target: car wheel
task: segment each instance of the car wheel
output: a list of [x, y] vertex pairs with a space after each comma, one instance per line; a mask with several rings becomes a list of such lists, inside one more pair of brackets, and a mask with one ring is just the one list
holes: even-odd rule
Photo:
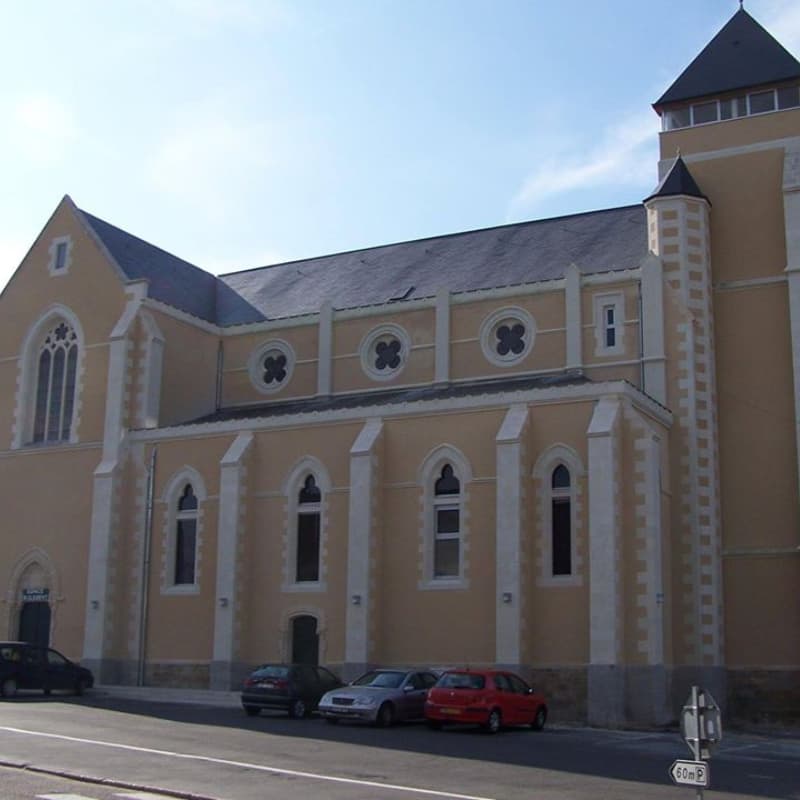
[[433, 730], [441, 730], [443, 724], [438, 720], [427, 719], [426, 722], [427, 727]]
[[486, 722], [484, 726], [485, 731], [490, 734], [495, 734], [500, 730], [502, 722], [501, 714], [498, 709], [492, 709], [489, 714]]
[[290, 717], [294, 719], [299, 719], [307, 716], [308, 712], [306, 704], [302, 699], [298, 698], [291, 702], [288, 711]]
[[88, 683], [86, 678], [79, 678], [76, 682], [74, 689], [75, 696], [83, 696], [88, 688]]
[[395, 718], [395, 711], [393, 705], [388, 702], [384, 702], [379, 709], [376, 718], [376, 724], [380, 727], [389, 727], [394, 724]]
[[243, 705], [243, 708], [247, 716], [253, 717], [258, 715], [260, 711], [259, 707], [251, 705]]
[[534, 730], [541, 730], [544, 728], [547, 718], [547, 710], [545, 706], [540, 706], [537, 710], [535, 717], [531, 724], [531, 728]]
[[6, 678], [0, 686], [0, 695], [7, 698], [14, 697], [17, 692], [17, 681], [13, 678]]

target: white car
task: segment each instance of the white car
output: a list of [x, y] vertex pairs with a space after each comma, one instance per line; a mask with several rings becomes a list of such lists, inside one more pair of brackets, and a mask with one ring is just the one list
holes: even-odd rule
[[332, 724], [344, 719], [364, 721], [384, 727], [401, 720], [423, 719], [427, 691], [437, 682], [437, 677], [432, 671], [377, 669], [369, 671], [346, 686], [327, 692], [321, 699], [318, 706], [318, 713]]

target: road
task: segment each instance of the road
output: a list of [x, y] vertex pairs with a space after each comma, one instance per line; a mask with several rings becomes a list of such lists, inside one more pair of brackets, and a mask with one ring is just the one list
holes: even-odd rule
[[[690, 757], [678, 733], [613, 731], [551, 726], [540, 733], [518, 728], [492, 736], [470, 729], [433, 732], [421, 725], [402, 725], [387, 730], [347, 725], [330, 726], [318, 719], [294, 721], [278, 714], [247, 718], [240, 709], [156, 703], [94, 695], [80, 699], [31, 696], [0, 702], [0, 768], [1, 797], [27, 800], [43, 796], [66, 800], [121, 800], [145, 790], [213, 800], [307, 800], [310, 796], [336, 800], [554, 800], [694, 800], [694, 789], [673, 786], [667, 774], [673, 760]], [[800, 800], [800, 738], [726, 734], [711, 762], [711, 790], [706, 791], [707, 800], [743, 800], [748, 797]], [[54, 780], [39, 770], [88, 779], [78, 788], [41, 790], [34, 784]]]

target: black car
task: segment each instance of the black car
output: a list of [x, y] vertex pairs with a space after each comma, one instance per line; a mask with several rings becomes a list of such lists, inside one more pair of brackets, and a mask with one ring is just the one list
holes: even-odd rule
[[263, 709], [277, 709], [287, 711], [291, 718], [300, 718], [308, 716], [317, 706], [322, 695], [328, 691], [343, 686], [342, 681], [328, 670], [323, 667], [299, 664], [265, 664], [258, 667], [245, 679], [241, 696], [242, 707], [249, 716], [255, 716]]
[[46, 695], [58, 690], [73, 692], [77, 695], [82, 695], [85, 690], [93, 686], [94, 680], [91, 671], [69, 660], [56, 650], [24, 642], [0, 642], [0, 696], [7, 698], [12, 697], [20, 690], [43, 690]]

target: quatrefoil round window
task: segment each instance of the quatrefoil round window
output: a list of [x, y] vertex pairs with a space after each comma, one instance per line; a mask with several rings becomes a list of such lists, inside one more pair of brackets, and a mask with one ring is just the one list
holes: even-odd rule
[[281, 390], [288, 382], [291, 376], [295, 361], [294, 354], [289, 344], [281, 340], [274, 340], [264, 344], [252, 354], [248, 364], [248, 369], [252, 383], [261, 393], [273, 393]]
[[397, 325], [387, 324], [375, 329], [368, 334], [363, 340], [360, 348], [362, 367], [369, 376], [377, 380], [390, 380], [402, 371], [407, 361], [410, 348], [410, 341], [406, 332]]
[[482, 324], [480, 334], [481, 347], [487, 360], [498, 366], [506, 366], [518, 363], [529, 353], [533, 345], [536, 332], [536, 326], [533, 317], [526, 311], [520, 308], [504, 308], [493, 313]]

